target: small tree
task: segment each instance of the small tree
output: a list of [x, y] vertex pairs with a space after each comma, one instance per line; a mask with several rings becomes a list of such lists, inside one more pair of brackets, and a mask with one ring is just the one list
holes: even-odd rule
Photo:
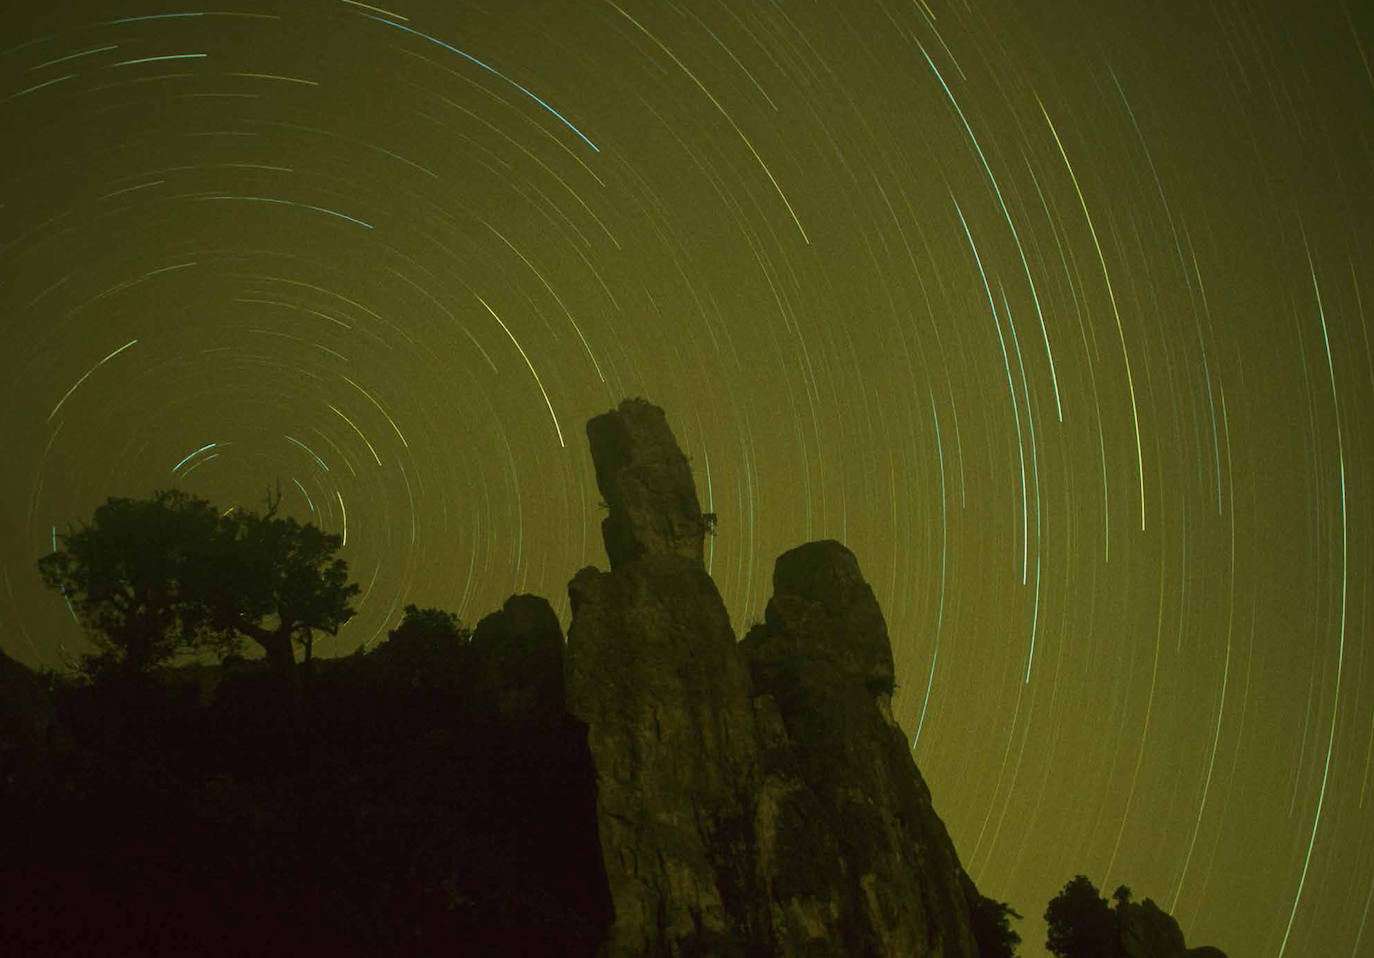
[[1021, 942], [1021, 936], [1010, 927], [1011, 920], [1023, 918], [1008, 904], [980, 895], [974, 903], [971, 916], [972, 928], [978, 951], [978, 958], [1015, 958], [1017, 945]]
[[1059, 958], [1119, 958], [1122, 954], [1117, 920], [1106, 900], [1100, 896], [1096, 888], [1086, 876], [1078, 875], [1069, 881], [1057, 896], [1049, 902], [1044, 917], [1048, 927], [1046, 949]]
[[217, 510], [207, 501], [174, 490], [158, 492], [150, 499], [111, 498], [96, 509], [91, 522], [58, 537], [62, 546], [37, 562], [44, 584], [63, 593], [99, 652], [83, 656], [78, 667], [88, 675], [145, 673], [211, 636], [196, 610], [198, 599], [191, 584], [197, 567], [214, 539], [219, 521]]
[[45, 584], [62, 591], [102, 652], [83, 661], [83, 670], [93, 674], [108, 670], [142, 673], [185, 650], [212, 647], [223, 657], [234, 649], [240, 635], [258, 642], [277, 674], [295, 681], [293, 642], [303, 644], [309, 657], [316, 630], [333, 634], [354, 613], [348, 602], [360, 589], [348, 581], [347, 563], [335, 556], [342, 540], [314, 526], [276, 515], [280, 489], [263, 514], [235, 509], [221, 515], [210, 503], [178, 491], [157, 492], [150, 500], [112, 499], [97, 509], [91, 524], [61, 537], [64, 547], [38, 561]]
[[421, 608], [409, 603], [404, 609], [401, 623], [388, 633], [388, 645], [394, 648], [411, 645], [433, 639], [449, 639], [462, 642], [469, 638], [469, 630], [463, 627], [455, 614], [444, 610], [432, 607]]
[[195, 586], [201, 626], [211, 633], [233, 632], [251, 639], [261, 645], [272, 668], [281, 676], [294, 679], [294, 642], [303, 645], [307, 658], [312, 654], [314, 632], [321, 631], [333, 635], [355, 612], [348, 603], [361, 589], [348, 581], [347, 563], [335, 555], [342, 541], [339, 535], [327, 534], [314, 525], [276, 516], [280, 490], [274, 498], [269, 492], [265, 514], [235, 509], [223, 515], [213, 549], [199, 566]]
[[405, 606], [402, 622], [388, 633], [388, 639], [372, 653], [385, 662], [413, 686], [425, 680], [432, 681], [441, 673], [448, 674], [460, 669], [472, 632], [463, 626], [455, 614], [436, 608], [420, 608], [412, 604]]

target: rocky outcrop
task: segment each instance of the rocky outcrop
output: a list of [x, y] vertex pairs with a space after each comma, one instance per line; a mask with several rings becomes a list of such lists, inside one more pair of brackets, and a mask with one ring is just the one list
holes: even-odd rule
[[610, 511], [602, 527], [612, 571], [583, 568], [568, 586], [573, 614], [565, 663], [569, 711], [588, 725], [588, 743], [597, 773], [597, 820], [615, 916], [602, 958], [638, 956], [752, 956], [976, 958], [969, 904], [976, 897], [890, 712], [894, 663], [883, 617], [852, 553], [836, 542], [810, 543], [779, 558], [765, 623], [738, 645], [718, 592], [702, 565], [702, 516], [689, 470], [660, 409], [635, 399], [587, 424], [599, 486]]
[[719, 593], [703, 567], [701, 513], [689, 470], [660, 409], [641, 401], [626, 401], [617, 411], [592, 419], [588, 425], [598, 484], [610, 510], [602, 528], [613, 571], [580, 570], [568, 587], [572, 611], [566, 666], [569, 711], [588, 725], [588, 742], [598, 779], [598, 825], [615, 914], [605, 956], [741, 954], [755, 934], [749, 837], [756, 756], [749, 678]]
[[[812, 811], [828, 843], [836, 845], [843, 878], [829, 896], [850, 955], [977, 955], [968, 915], [974, 888], [964, 871], [889, 707], [895, 671], [884, 618], [852, 552], [836, 541], [811, 542], [781, 555], [775, 566], [773, 594], [763, 624], [753, 629], [742, 644], [757, 693], [774, 698], [802, 784], [817, 800]], [[768, 870], [770, 881], [785, 881], [812, 868], [782, 861]], [[805, 848], [812, 835], [802, 835], [790, 843]], [[778, 832], [776, 845], [788, 846], [786, 831]], [[773, 844], [764, 828], [764, 845]]]
[[612, 570], [643, 556], [678, 556], [700, 565], [706, 528], [687, 461], [668, 426], [663, 410], [639, 398], [622, 402], [617, 410], [593, 418], [586, 426], [598, 484], [609, 512], [602, 524], [604, 542]]
[[1148, 897], [1139, 902], [1118, 901], [1115, 911], [1120, 931], [1121, 952], [1128, 958], [1226, 958], [1225, 952], [1212, 946], [1186, 947], [1185, 937], [1177, 920]]
[[557, 618], [546, 598], [529, 594], [517, 594], [507, 599], [501, 610], [485, 616], [478, 624], [471, 637], [470, 654], [480, 698], [479, 706], [507, 721], [518, 722], [560, 717], [564, 710], [563, 635]]
[[750, 802], [756, 757], [747, 671], [737, 654], [726, 611], [712, 581], [700, 566], [673, 556], [648, 556], [608, 573], [584, 568], [569, 586], [573, 615], [568, 647], [569, 711], [588, 725], [588, 743], [597, 773], [598, 825], [615, 915], [605, 956], [744, 954], [743, 944], [754, 936], [748, 841], [752, 811]]

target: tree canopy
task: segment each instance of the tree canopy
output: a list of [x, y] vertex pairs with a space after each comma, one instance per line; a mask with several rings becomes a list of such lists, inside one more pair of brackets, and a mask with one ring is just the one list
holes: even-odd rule
[[1021, 942], [1021, 936], [1011, 928], [1011, 920], [1023, 918], [1008, 904], [980, 894], [972, 907], [971, 921], [979, 958], [1015, 958], [1017, 945]]
[[91, 522], [60, 536], [61, 547], [38, 561], [39, 571], [46, 585], [61, 592], [100, 652], [83, 659], [82, 670], [94, 674], [113, 671], [139, 673], [160, 665], [203, 637], [204, 619], [191, 613], [193, 570], [217, 532], [220, 516], [210, 503], [174, 490], [157, 492], [151, 499], [110, 498], [95, 510]]
[[1058, 895], [1049, 902], [1044, 917], [1047, 924], [1046, 949], [1058, 958], [1120, 958], [1122, 952], [1117, 917], [1091, 881], [1085, 875], [1077, 875], [1067, 883]]
[[212, 632], [234, 631], [259, 643], [276, 669], [289, 672], [294, 663], [293, 642], [303, 645], [308, 659], [316, 630], [336, 635], [339, 627], [355, 613], [348, 603], [361, 589], [348, 581], [347, 563], [334, 555], [341, 546], [341, 536], [325, 533], [316, 526], [275, 515], [277, 503], [269, 495], [266, 513], [235, 509], [224, 516], [211, 560], [202, 567], [203, 577], [197, 583], [198, 612]]
[[412, 687], [446, 687], [460, 678], [469, 669], [471, 630], [463, 626], [455, 614], [433, 607], [421, 608], [412, 604], [405, 606], [403, 620], [372, 653], [372, 658], [384, 667], [384, 671], [395, 680]]
[[60, 536], [61, 547], [38, 561], [46, 585], [62, 592], [100, 652], [83, 660], [82, 669], [89, 674], [146, 672], [183, 652], [209, 648], [228, 652], [245, 636], [261, 645], [274, 668], [287, 675], [294, 667], [293, 641], [304, 646], [308, 657], [315, 631], [333, 634], [354, 613], [348, 601], [360, 591], [349, 582], [346, 562], [336, 556], [342, 540], [307, 523], [275, 515], [281, 498], [269, 495], [265, 513], [236, 509], [222, 513], [207, 501], [173, 490], [156, 492], [150, 499], [112, 498], [96, 509], [91, 522]]

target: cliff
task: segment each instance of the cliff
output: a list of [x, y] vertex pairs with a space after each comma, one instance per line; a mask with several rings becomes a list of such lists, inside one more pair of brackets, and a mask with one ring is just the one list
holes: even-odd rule
[[597, 776], [597, 823], [615, 915], [601, 956], [878, 956], [976, 958], [970, 907], [976, 896], [889, 709], [894, 667], [884, 619], [853, 555], [837, 542], [808, 543], [779, 557], [765, 622], [737, 644], [721, 599], [701, 560], [705, 525], [687, 464], [660, 409], [642, 400], [630, 400], [587, 424], [597, 481], [610, 511], [602, 530], [612, 570], [582, 569], [568, 586], [573, 613], [565, 662], [568, 709], [588, 727], [588, 745]]

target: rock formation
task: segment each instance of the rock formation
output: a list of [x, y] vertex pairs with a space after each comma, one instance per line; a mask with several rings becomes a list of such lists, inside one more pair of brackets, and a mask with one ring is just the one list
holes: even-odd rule
[[[828, 896], [847, 954], [976, 956], [968, 909], [977, 892], [960, 864], [945, 827], [933, 809], [930, 794], [911, 757], [906, 737], [891, 716], [890, 697], [894, 687], [894, 664], [883, 615], [851, 552], [837, 541], [810, 542], [783, 554], [776, 562], [773, 593], [762, 625], [753, 628], [742, 644], [760, 703], [769, 696], [775, 701], [801, 784], [767, 821], [779, 823], [772, 830], [761, 828], [764, 846], [806, 854], [817, 831], [828, 833], [824, 845], [836, 845], [841, 875]], [[821, 863], [791, 861], [783, 854], [766, 872], [771, 880], [785, 882], [816, 873]], [[807, 817], [818, 817], [806, 831], [786, 823], [785, 814], [806, 790], [815, 796]]]
[[701, 560], [704, 523], [689, 468], [659, 408], [634, 399], [587, 424], [598, 482], [610, 512], [602, 527], [612, 571], [582, 569], [568, 586], [573, 614], [565, 663], [569, 711], [588, 725], [588, 743], [597, 773], [597, 819], [615, 915], [602, 957], [712, 955], [976, 958], [969, 908], [978, 893], [964, 872], [889, 709], [894, 667], [885, 622], [853, 555], [837, 542], [810, 543], [779, 558], [766, 621], [738, 645], [722, 601]]
[[[611, 570], [581, 569], [568, 585], [573, 614], [566, 647], [553, 608], [540, 596], [514, 595], [469, 634], [449, 612], [414, 609], [376, 650], [311, 663], [306, 735], [282, 735], [280, 682], [261, 660], [76, 684], [33, 673], [0, 653], [0, 811], [25, 824], [0, 857], [0, 922], [25, 956], [84, 953], [181, 954], [192, 940], [203, 955], [275, 952], [383, 955], [493, 954], [556, 958], [970, 958], [1010, 954], [1008, 906], [981, 896], [963, 869], [890, 708], [895, 668], [884, 617], [853, 553], [836, 541], [809, 542], [779, 556], [764, 620], [739, 643], [701, 556], [705, 526], [688, 465], [660, 409], [635, 399], [587, 424], [598, 483], [610, 511], [602, 527]], [[1152, 903], [1119, 898], [1119, 921], [1083, 875], [1065, 893], [1087, 883], [1088, 919], [1107, 918], [1111, 949], [1138, 958], [1226, 958], [1214, 948], [1187, 949], [1176, 922]]]
[[754, 934], [749, 889], [733, 887], [752, 870], [740, 843], [750, 829], [750, 793], [757, 759], [748, 678], [721, 597], [703, 567], [701, 513], [689, 469], [659, 408], [627, 400], [618, 411], [595, 418], [588, 425], [598, 484], [611, 510], [602, 527], [612, 572], [581, 569], [568, 586], [573, 615], [569, 631], [566, 668], [569, 711], [588, 725], [588, 743], [598, 775], [598, 826], [616, 916], [605, 956], [741, 954]]
[[557, 617], [546, 599], [537, 595], [520, 594], [509, 597], [500, 611], [485, 616], [478, 624], [471, 637], [470, 652], [479, 698], [488, 700], [474, 703], [507, 721], [517, 722], [558, 717], [564, 710], [563, 638]]
[[1119, 923], [1121, 951], [1127, 958], [1226, 958], [1225, 953], [1212, 946], [1186, 947], [1184, 935], [1176, 919], [1148, 897], [1139, 902], [1121, 901], [1114, 910]]
[[625, 400], [616, 411], [592, 418], [587, 426], [597, 481], [610, 514], [602, 523], [604, 543], [612, 570], [643, 556], [678, 556], [701, 565], [705, 525], [687, 460], [677, 445], [662, 409], [642, 400]]

